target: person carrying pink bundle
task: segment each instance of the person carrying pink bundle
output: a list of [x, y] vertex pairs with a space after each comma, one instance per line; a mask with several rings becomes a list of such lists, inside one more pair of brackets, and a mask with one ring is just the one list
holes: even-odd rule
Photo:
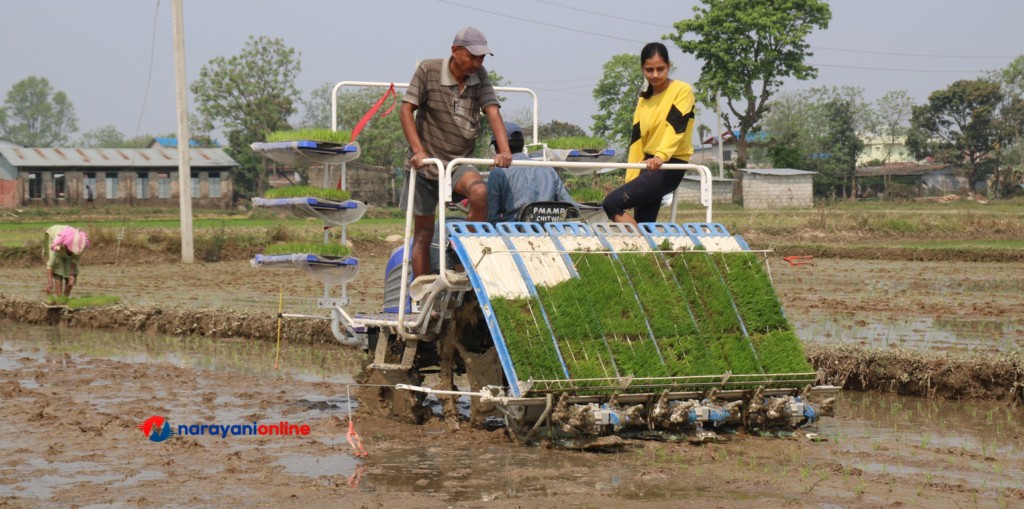
[[79, 263], [82, 253], [90, 243], [87, 234], [83, 231], [67, 225], [53, 225], [46, 230], [44, 238], [44, 249], [47, 256], [47, 280], [46, 293], [67, 297], [76, 283]]

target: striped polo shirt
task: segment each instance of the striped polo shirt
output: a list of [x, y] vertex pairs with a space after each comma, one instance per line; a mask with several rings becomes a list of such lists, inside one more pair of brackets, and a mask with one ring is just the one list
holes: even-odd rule
[[[486, 71], [483, 67], [466, 79], [465, 86], [460, 95], [458, 85], [449, 67], [450, 58], [421, 61], [402, 100], [416, 106], [416, 128], [427, 156], [441, 159], [445, 164], [456, 158], [472, 156], [480, 129], [481, 110], [492, 104], [499, 104]], [[434, 180], [438, 178], [436, 168], [429, 164], [424, 171], [424, 176]]]

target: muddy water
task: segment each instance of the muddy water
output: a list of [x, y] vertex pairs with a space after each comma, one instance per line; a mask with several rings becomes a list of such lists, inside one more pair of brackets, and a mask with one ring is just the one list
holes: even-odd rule
[[[1015, 506], [1024, 501], [1024, 420], [1021, 411], [990, 402], [959, 402], [844, 392], [835, 418], [823, 420], [816, 429], [827, 442], [731, 435], [726, 443], [703, 446], [630, 441], [618, 452], [600, 454], [513, 445], [499, 432], [453, 428], [437, 421], [416, 427], [380, 421], [361, 422], [356, 429], [370, 455], [357, 458], [345, 438], [350, 401], [345, 389], [360, 358], [350, 350], [330, 346], [283, 345], [279, 355], [273, 344], [5, 325], [0, 330], [1, 435], [23, 437], [0, 443], [0, 501], [17, 506], [62, 506], [77, 503], [136, 505], [140, 499], [156, 504], [220, 505], [253, 499], [335, 502], [342, 500], [369, 507], [424, 507], [605, 506], [640, 502], [653, 507], [677, 507], [681, 497], [731, 506], [781, 505], [796, 499], [815, 506], [887, 505], [899, 499], [909, 506]], [[148, 415], [162, 415], [176, 422], [306, 422], [314, 429], [309, 437], [295, 440], [176, 436], [164, 444], [152, 444], [133, 427]], [[208, 489], [222, 498], [181, 500], [169, 486], [184, 479], [198, 492]], [[175, 391], [160, 390], [170, 382]]]

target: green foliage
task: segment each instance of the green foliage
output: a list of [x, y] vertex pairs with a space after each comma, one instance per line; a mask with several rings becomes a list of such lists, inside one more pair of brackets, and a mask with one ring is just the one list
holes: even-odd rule
[[268, 133], [289, 128], [287, 120], [296, 111], [295, 104], [299, 95], [294, 83], [301, 68], [298, 52], [284, 45], [283, 40], [262, 36], [249, 38], [240, 54], [229, 57], [215, 57], [200, 69], [199, 77], [189, 85], [199, 112], [211, 126], [215, 124], [223, 127], [228, 137], [229, 153], [241, 166], [235, 173], [236, 190], [240, 192], [250, 191], [260, 195], [266, 182], [266, 162], [252, 152], [250, 144], [264, 139]]
[[897, 147], [903, 143], [908, 132], [912, 109], [914, 105], [913, 101], [906, 90], [888, 91], [884, 96], [875, 101], [876, 122], [874, 126], [873, 134], [883, 141], [883, 150], [880, 164], [884, 164], [889, 162]]
[[[78, 144], [84, 148], [129, 148], [124, 135], [114, 125], [106, 125], [85, 133], [82, 135], [82, 139]], [[144, 148], [142, 147], [132, 147], [135, 148]]]
[[[1020, 126], [1024, 124], [1024, 107], [1019, 106], [1020, 100], [1003, 106], [1004, 95], [1000, 83], [984, 79], [956, 81], [945, 89], [931, 93], [926, 104], [914, 107], [907, 144], [917, 157], [934, 156], [948, 163], [963, 166], [972, 189], [975, 184], [983, 180], [989, 168], [983, 162], [999, 147], [1020, 136]], [[1015, 125], [1015, 130], [1006, 128]]]
[[863, 147], [862, 137], [878, 130], [878, 116], [863, 99], [863, 89], [853, 87], [820, 87], [798, 92], [782, 94], [772, 101], [770, 111], [764, 116], [763, 129], [771, 136], [767, 155], [777, 167], [787, 167], [819, 172], [814, 177], [815, 193], [819, 196], [834, 196], [839, 192], [844, 195], [851, 184], [857, 158]]
[[583, 149], [602, 150], [606, 148], [607, 142], [603, 139], [595, 137], [581, 136], [573, 136], [571, 137], [563, 137], [547, 140], [547, 144], [549, 148], [558, 149]]
[[556, 380], [565, 379], [564, 371], [559, 361], [551, 333], [542, 316], [538, 304], [532, 299], [514, 299], [496, 298], [491, 301], [492, 309], [497, 320], [518, 376], [519, 380]]
[[[566, 137], [585, 137], [587, 134], [583, 128], [571, 123], [554, 120], [538, 125], [538, 140], [547, 140]], [[523, 129], [529, 129], [524, 124]]]
[[268, 189], [264, 194], [264, 198], [283, 198], [306, 197], [312, 197], [340, 202], [348, 201], [351, 197], [351, 193], [347, 190], [343, 190], [305, 185], [293, 185]]
[[[361, 149], [360, 162], [391, 169], [403, 167], [408, 154], [408, 146], [401, 128], [398, 110], [403, 95], [399, 92], [397, 97], [388, 99], [360, 132], [357, 140]], [[355, 126], [385, 92], [384, 88], [368, 87], [357, 89], [339, 89], [337, 104], [337, 115], [338, 129], [351, 131]], [[334, 83], [326, 83], [310, 92], [309, 99], [304, 101], [304, 112], [300, 126], [308, 128], [331, 129], [331, 95]], [[394, 104], [394, 110], [385, 117], [384, 113]]]
[[605, 72], [593, 91], [593, 97], [598, 103], [598, 113], [591, 117], [594, 122], [591, 129], [595, 136], [608, 140], [615, 146], [626, 147], [629, 141], [632, 127], [633, 114], [637, 104], [641, 85], [644, 80], [638, 54], [619, 54], [614, 56], [602, 66]]
[[347, 131], [333, 131], [329, 129], [315, 128], [303, 128], [288, 130], [276, 131], [269, 133], [266, 137], [266, 141], [271, 142], [300, 141], [314, 141], [320, 143], [330, 143], [340, 145], [349, 144], [351, 133]]
[[817, 77], [817, 69], [804, 61], [811, 55], [806, 39], [815, 28], [827, 28], [832, 16], [829, 4], [819, 0], [702, 0], [703, 6], [694, 7], [694, 16], [674, 23], [676, 33], [665, 36], [685, 52], [703, 62], [700, 77], [694, 85], [701, 95], [701, 102], [710, 107], [716, 91], [720, 91], [735, 119], [725, 116], [726, 125], [729, 130], [738, 129], [739, 168], [746, 164], [747, 135], [754, 130], [767, 109], [766, 102], [781, 86], [784, 78], [793, 77], [801, 81]]
[[72, 103], [63, 91], [55, 91], [45, 77], [30, 76], [14, 84], [7, 94], [3, 105], [0, 109], [0, 138], [28, 147], [54, 147], [66, 144], [71, 134], [77, 130], [77, 117]]
[[351, 253], [348, 247], [340, 244], [330, 243], [331, 244], [315, 243], [289, 242], [287, 243], [270, 244], [263, 249], [263, 254], [268, 255], [303, 254], [313, 254], [324, 257], [329, 257], [340, 258], [348, 256]]

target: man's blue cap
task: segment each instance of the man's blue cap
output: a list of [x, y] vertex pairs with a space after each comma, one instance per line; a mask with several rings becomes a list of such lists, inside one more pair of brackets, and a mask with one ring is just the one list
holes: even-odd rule
[[[522, 129], [516, 124], [505, 120], [504, 125], [509, 140], [519, 139], [523, 139], [524, 135]], [[492, 145], [496, 145], [496, 138], [492, 133], [491, 142]]]

